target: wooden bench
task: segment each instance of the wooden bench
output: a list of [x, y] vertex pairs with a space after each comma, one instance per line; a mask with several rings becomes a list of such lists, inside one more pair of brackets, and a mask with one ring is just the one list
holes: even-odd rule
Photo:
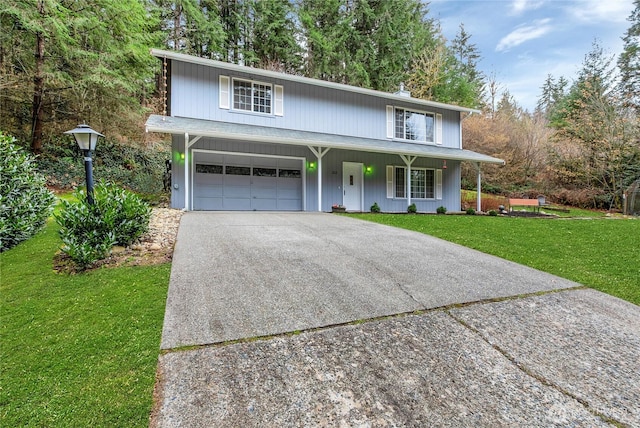
[[527, 206], [535, 207], [537, 211], [539, 211], [541, 205], [539, 200], [537, 199], [521, 199], [511, 198], [507, 201], [509, 201], [509, 207], [510, 211], [513, 211], [513, 207], [516, 206], [528, 207]]

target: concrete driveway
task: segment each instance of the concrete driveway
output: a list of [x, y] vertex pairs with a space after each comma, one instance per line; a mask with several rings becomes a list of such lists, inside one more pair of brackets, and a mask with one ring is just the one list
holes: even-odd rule
[[166, 352], [160, 357], [152, 426], [569, 426], [606, 426], [610, 423], [640, 427], [640, 308], [563, 279], [425, 235], [334, 215], [315, 213], [221, 213], [189, 212], [182, 217], [174, 257], [161, 345]]

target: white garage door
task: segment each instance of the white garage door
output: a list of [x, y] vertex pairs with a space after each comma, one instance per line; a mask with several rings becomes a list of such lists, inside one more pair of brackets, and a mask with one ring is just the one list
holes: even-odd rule
[[202, 152], [194, 152], [193, 187], [193, 210], [255, 210], [298, 211], [302, 210], [302, 163], [300, 159], [247, 156]]

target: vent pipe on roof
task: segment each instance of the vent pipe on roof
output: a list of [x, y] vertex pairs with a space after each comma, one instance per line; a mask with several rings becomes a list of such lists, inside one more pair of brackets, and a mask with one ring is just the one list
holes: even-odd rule
[[411, 96], [411, 95], [410, 91], [405, 90], [404, 83], [402, 82], [401, 81], [399, 91], [398, 91], [393, 94], [397, 95], [410, 98]]

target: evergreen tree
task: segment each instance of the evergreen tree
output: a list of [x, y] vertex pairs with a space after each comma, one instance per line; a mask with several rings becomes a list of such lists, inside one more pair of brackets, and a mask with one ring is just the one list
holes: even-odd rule
[[249, 15], [253, 18], [250, 23], [251, 29], [250, 35], [251, 41], [251, 60], [246, 61], [247, 65], [297, 74], [300, 70], [302, 59], [302, 49], [297, 40], [298, 31], [293, 18], [293, 5], [287, 0], [254, 0], [248, 3], [252, 10]]
[[31, 150], [37, 153], [41, 152], [45, 127], [70, 125], [64, 121], [85, 121], [103, 130], [121, 120], [122, 115], [140, 108], [140, 101], [151, 79], [154, 61], [149, 55], [149, 47], [155, 44], [155, 16], [149, 13], [139, 0], [126, 0], [111, 2], [39, 0], [35, 2], [7, 0], [0, 7], [2, 65], [0, 65], [1, 81], [12, 81], [11, 85], [3, 89], [0, 115], [12, 118], [7, 130], [23, 139], [31, 141]]
[[632, 23], [622, 39], [624, 43], [624, 49], [618, 60], [618, 65], [620, 72], [620, 88], [625, 105], [634, 109], [637, 116], [640, 116], [640, 0], [634, 0], [635, 7], [628, 19]]

